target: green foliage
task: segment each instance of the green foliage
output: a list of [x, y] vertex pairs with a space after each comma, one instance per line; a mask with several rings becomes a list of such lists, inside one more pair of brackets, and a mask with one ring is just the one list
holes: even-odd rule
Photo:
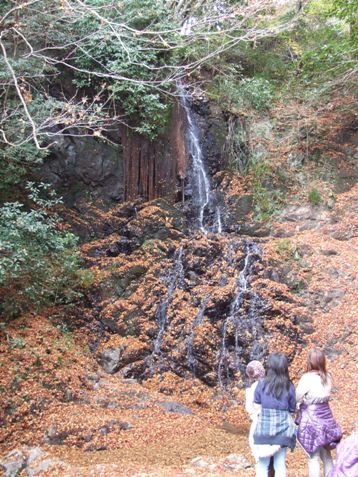
[[278, 175], [276, 170], [274, 170], [270, 163], [266, 161], [256, 161], [253, 159], [250, 165], [251, 183], [253, 194], [255, 216], [257, 220], [266, 221], [270, 220], [274, 214], [278, 212], [285, 200], [285, 196], [283, 191], [279, 189], [275, 183], [275, 180]]
[[[98, 73], [98, 77], [79, 72], [76, 76], [74, 83], [80, 87], [91, 87], [96, 93], [103, 88], [103, 81], [100, 76], [109, 71], [114, 75], [124, 78], [121, 80], [107, 78], [106, 91], [120, 104], [123, 111], [138, 132], [154, 140], [167, 124], [171, 107], [171, 101], [169, 97], [164, 95], [163, 91], [171, 89], [172, 85], [161, 85], [160, 91], [152, 84], [161, 81], [167, 72], [166, 63], [175, 64], [174, 55], [166, 51], [172, 35], [170, 31], [179, 26], [173, 22], [171, 11], [165, 6], [165, 2], [159, 2], [128, 0], [121, 20], [130, 28], [142, 30], [148, 27], [151, 31], [168, 30], [165, 39], [153, 41], [149, 46], [146, 36], [141, 37], [137, 32], [128, 31], [124, 37], [121, 32], [113, 35], [113, 26], [101, 27], [99, 20], [90, 15], [81, 19], [75, 27], [80, 32], [87, 32], [90, 36], [88, 43], [89, 55], [79, 51], [75, 63], [80, 69]], [[110, 8], [102, 12], [109, 20], [113, 14]], [[91, 0], [91, 4], [102, 5], [107, 3]]]
[[355, 0], [333, 0], [332, 4], [332, 8], [330, 14], [346, 22], [349, 26], [350, 32], [350, 40], [354, 47], [358, 47], [358, 2]]
[[297, 261], [301, 259], [301, 256], [298, 249], [295, 244], [292, 243], [289, 239], [285, 238], [277, 240], [276, 245], [276, 250], [282, 259], [289, 260], [293, 260], [291, 259], [297, 260]]
[[349, 11], [357, 10], [357, 2], [353, 1], [354, 5], [350, 5], [351, 1], [339, 0], [313, 0], [308, 6], [306, 15], [301, 20], [294, 31], [285, 34], [289, 39], [294, 58], [295, 67], [292, 71], [291, 80], [288, 86], [291, 92], [293, 86], [299, 86], [299, 90], [307, 97], [311, 93], [315, 96], [321, 95], [323, 91], [329, 90], [331, 86], [338, 82], [357, 67], [356, 54], [357, 44], [354, 43], [355, 24], [353, 18], [357, 18], [356, 12], [351, 18], [347, 13], [346, 6]]
[[[15, 98], [6, 102], [3, 106], [12, 110], [11, 116], [2, 127], [9, 143], [0, 143], [0, 161], [2, 165], [0, 169], [0, 201], [7, 201], [22, 200], [23, 184], [37, 166], [41, 165], [42, 161], [48, 156], [50, 150], [44, 149], [38, 149], [33, 141], [27, 141], [31, 131], [30, 125], [29, 125], [23, 109], [18, 107]], [[36, 94], [27, 105], [27, 107], [34, 121], [39, 124], [45, 122], [47, 118], [53, 116], [56, 110], [61, 107], [61, 103], [53, 99], [45, 99]]]
[[79, 283], [80, 287], [84, 289], [88, 289], [92, 287], [95, 283], [95, 278], [94, 274], [90, 271], [85, 269], [79, 269], [77, 273]]
[[309, 202], [313, 205], [319, 205], [322, 201], [322, 199], [320, 193], [316, 188], [312, 188], [309, 192], [308, 197]]
[[268, 108], [272, 101], [274, 96], [273, 88], [271, 84], [268, 80], [260, 78], [246, 78], [238, 80], [233, 76], [227, 77], [218, 77], [215, 81], [209, 93], [211, 97], [220, 103], [225, 109], [236, 111], [243, 111], [253, 109], [260, 111]]
[[3, 310], [8, 316], [15, 315], [25, 310], [31, 305], [37, 307], [56, 302], [63, 302], [74, 297], [72, 289], [77, 283], [77, 272], [79, 265], [79, 257], [75, 249], [76, 239], [74, 235], [68, 232], [62, 232], [58, 229], [59, 219], [54, 213], [50, 214], [50, 209], [61, 202], [50, 193], [50, 198], [46, 199], [41, 198], [40, 191], [50, 192], [45, 185], [41, 185], [39, 190], [32, 183], [28, 186], [30, 198], [34, 208], [28, 209], [18, 202], [4, 204], [0, 211], [0, 283], [2, 294], [2, 304]]
[[25, 348], [26, 344], [25, 340], [21, 337], [16, 337], [14, 338], [10, 338], [9, 340], [9, 344], [11, 348], [16, 349], [21, 349]]
[[272, 101], [273, 97], [273, 90], [271, 85], [269, 81], [265, 79], [259, 78], [248, 78], [242, 80], [239, 86], [244, 103], [246, 102], [251, 105], [254, 109], [258, 110], [262, 110], [268, 108]]

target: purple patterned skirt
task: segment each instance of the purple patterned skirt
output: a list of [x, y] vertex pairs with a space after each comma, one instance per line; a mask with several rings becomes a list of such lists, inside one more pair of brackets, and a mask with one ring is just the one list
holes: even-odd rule
[[310, 454], [314, 453], [318, 448], [323, 447], [330, 449], [335, 448], [342, 438], [342, 433], [340, 428], [333, 416], [332, 412], [328, 403], [311, 404], [309, 405], [301, 404], [295, 421], [298, 426], [297, 439], [305, 451]]

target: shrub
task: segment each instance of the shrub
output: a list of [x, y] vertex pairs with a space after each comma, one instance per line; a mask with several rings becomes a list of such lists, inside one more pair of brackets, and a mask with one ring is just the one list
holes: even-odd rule
[[239, 80], [234, 75], [229, 77], [218, 77], [209, 94], [212, 98], [216, 100], [226, 109], [245, 110], [250, 109], [263, 110], [269, 107], [274, 97], [274, 92], [270, 81], [260, 78], [246, 78]]
[[273, 89], [270, 82], [268, 80], [260, 78], [248, 78], [242, 80], [239, 85], [240, 93], [243, 97], [243, 101], [250, 105], [257, 110], [261, 110], [265, 109], [269, 107], [272, 101], [273, 97]]
[[76, 237], [71, 233], [59, 230], [60, 219], [50, 210], [61, 201], [51, 194], [49, 199], [40, 198], [40, 192], [48, 191], [48, 187], [42, 184], [36, 189], [33, 184], [28, 184], [29, 195], [33, 208], [26, 210], [24, 205], [18, 202], [6, 203], [0, 210], [0, 288], [3, 310], [7, 316], [13, 316], [28, 309], [30, 305], [37, 307], [52, 303], [56, 303], [70, 300], [73, 296], [73, 288], [77, 282], [77, 273], [79, 265], [79, 258], [76, 249]]
[[318, 205], [322, 200], [320, 193], [316, 188], [312, 188], [309, 193], [308, 195], [308, 199], [311, 204], [314, 205]]

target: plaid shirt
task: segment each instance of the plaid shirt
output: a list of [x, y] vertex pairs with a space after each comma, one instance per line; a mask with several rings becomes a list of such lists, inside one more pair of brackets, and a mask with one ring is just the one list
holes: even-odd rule
[[289, 447], [294, 450], [296, 438], [296, 429], [291, 416], [287, 410], [262, 408], [261, 412], [258, 417], [256, 428], [254, 432], [254, 441], [255, 445], [260, 444], [278, 444], [284, 447]]

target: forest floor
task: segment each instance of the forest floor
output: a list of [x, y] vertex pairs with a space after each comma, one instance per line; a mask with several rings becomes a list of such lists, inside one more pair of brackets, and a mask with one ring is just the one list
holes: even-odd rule
[[[5, 402], [2, 426], [0, 430], [2, 457], [15, 448], [41, 446], [53, 463], [37, 475], [50, 476], [168, 476], [201, 475], [212, 476], [231, 475], [254, 476], [253, 460], [248, 445], [249, 422], [244, 410], [244, 392], [239, 389], [234, 397], [215, 392], [197, 381], [182, 381], [171, 385], [169, 376], [160, 384], [151, 379], [144, 384], [101, 372], [87, 348], [85, 328], [69, 333], [57, 323], [54, 309], [45, 316], [28, 315], [12, 322], [6, 329], [1, 346], [1, 397]], [[357, 429], [358, 343], [356, 322], [358, 307], [358, 185], [339, 195], [333, 209], [296, 206], [287, 210], [281, 220], [273, 225], [279, 238], [270, 236], [263, 251], [270, 256], [288, 253], [287, 260], [292, 260], [292, 249], [300, 252], [299, 271], [306, 288], [301, 297], [312, 320], [312, 333], [306, 336], [306, 345], [299, 351], [290, 368], [291, 376], [295, 383], [304, 370], [307, 350], [313, 345], [321, 346], [327, 354], [334, 383], [332, 409], [346, 436]], [[306, 475], [306, 460], [302, 451], [297, 449], [287, 457], [288, 477], [302, 477]], [[270, 344], [271, 351], [280, 350], [280, 343], [274, 342]]]

